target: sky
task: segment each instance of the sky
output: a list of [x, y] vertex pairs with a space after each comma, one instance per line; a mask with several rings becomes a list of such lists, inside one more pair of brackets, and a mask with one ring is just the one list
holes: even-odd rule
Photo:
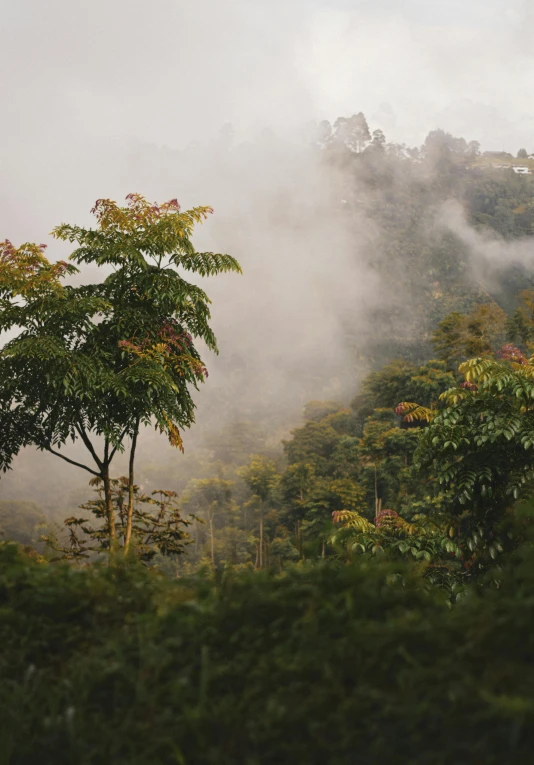
[[184, 0], [47, 0], [2, 0], [0, 20], [3, 41], [1, 50], [2, 142], [5, 146], [54, 149], [65, 143], [77, 146], [87, 138], [138, 138], [177, 147], [191, 140], [210, 137], [227, 121], [245, 133], [267, 124], [283, 128], [307, 119], [330, 118], [362, 109], [370, 118], [386, 102], [397, 116], [390, 130], [415, 144], [441, 120], [443, 129], [471, 128], [474, 137], [483, 133], [488, 145], [508, 140], [502, 129], [511, 123], [511, 141], [534, 141], [534, 58], [531, 40], [534, 19], [531, 0], [403, 0], [291, 0], [196, 0], [193, 4]]

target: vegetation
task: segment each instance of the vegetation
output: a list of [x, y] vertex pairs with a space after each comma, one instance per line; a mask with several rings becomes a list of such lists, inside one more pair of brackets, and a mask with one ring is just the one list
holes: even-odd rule
[[[0, 760], [13, 764], [47, 761], [90, 763], [348, 763], [358, 754], [362, 762], [492, 763], [528, 761], [534, 722], [532, 627], [534, 459], [534, 276], [523, 265], [497, 265], [489, 275], [470, 267], [468, 243], [437, 219], [451, 199], [463, 206], [467, 227], [503, 241], [534, 235], [533, 180], [491, 165], [477, 143], [434, 130], [419, 150], [392, 144], [360, 114], [319, 125], [314, 151], [340, 175], [346, 215], [363, 208], [378, 232], [367, 255], [387, 293], [399, 295], [369, 315], [370, 337], [362, 327], [346, 328], [347, 349], [357, 348], [364, 373], [347, 401], [313, 400], [304, 405], [302, 419], [273, 434], [266, 422], [231, 422], [205, 450], [179, 491], [143, 486], [137, 481], [137, 446], [142, 427], [153, 426], [181, 450], [183, 430], [194, 424], [194, 392], [208, 374], [199, 348], [217, 351], [207, 297], [196, 278], [241, 270], [232, 256], [195, 251], [193, 229], [212, 211], [204, 206], [183, 213], [175, 199], [160, 206], [132, 193], [124, 207], [105, 199], [95, 204], [96, 229], [61, 224], [53, 235], [76, 246], [69, 261], [49, 262], [42, 244], [0, 245], [0, 331], [9, 333], [0, 352], [0, 465], [5, 472], [23, 447], [35, 446], [90, 474], [93, 496], [55, 528], [36, 505], [18, 500], [0, 503], [0, 548], [0, 696], [5, 712], [0, 722]], [[79, 266], [103, 277], [74, 287], [69, 280]], [[119, 453], [127, 453], [127, 475], [113, 474]], [[88, 462], [67, 448], [73, 441], [86, 450]]]
[[473, 591], [450, 611], [436, 589], [427, 590], [415, 570], [392, 564], [324, 565], [289, 568], [281, 578], [264, 573], [229, 573], [217, 581], [171, 581], [135, 567], [95, 568], [81, 571], [61, 563], [53, 566], [31, 561], [9, 545], [0, 550], [0, 596], [2, 601], [0, 679], [2, 757], [5, 763], [32, 764], [38, 751], [41, 761], [88, 764], [104, 762], [151, 763], [331, 763], [352, 763], [355, 750], [362, 762], [421, 763], [436, 765], [529, 761], [534, 718], [532, 651], [532, 596], [534, 564], [531, 546], [520, 548], [501, 575], [500, 587]]
[[[212, 211], [207, 207], [181, 212], [176, 199], [162, 205], [149, 204], [141, 195], [130, 194], [124, 208], [109, 200], [98, 200], [93, 210], [99, 224], [96, 230], [61, 224], [53, 232], [57, 238], [78, 244], [70, 259], [76, 263], [113, 267], [113, 272], [100, 283], [74, 287], [60, 283], [63, 276], [77, 271], [71, 264], [49, 264], [41, 246], [25, 245], [17, 250], [7, 241], [0, 252], [5, 267], [0, 285], [3, 306], [0, 330], [21, 329], [3, 348], [0, 358], [0, 429], [4, 435], [0, 455], [0, 466], [5, 470], [23, 446], [34, 445], [80, 467], [102, 481], [105, 529], [101, 535], [102, 548], [113, 548], [118, 542], [110, 469], [115, 454], [125, 448], [125, 440], [130, 439], [128, 494], [123, 546], [127, 550], [132, 539], [135, 497], [134, 471], [136, 447], [140, 426], [153, 424], [168, 437], [172, 446], [182, 447], [180, 428], [189, 427], [194, 419], [194, 406], [189, 387], [203, 381], [207, 372], [193, 341], [198, 337], [213, 351], [218, 349], [209, 323], [209, 299], [203, 290], [182, 278], [178, 268], [205, 276], [241, 269], [232, 256], [196, 252], [190, 240], [194, 227]], [[78, 438], [84, 443], [94, 466], [79, 462], [65, 455], [61, 448]]]

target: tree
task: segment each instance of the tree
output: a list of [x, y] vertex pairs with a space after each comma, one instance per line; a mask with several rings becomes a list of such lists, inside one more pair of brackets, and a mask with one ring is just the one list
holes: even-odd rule
[[[0, 249], [1, 266], [0, 291], [1, 299], [0, 330], [16, 334], [0, 350], [0, 423], [2, 434], [0, 453], [0, 466], [4, 471], [10, 468], [14, 456], [25, 446], [33, 444], [97, 475], [95, 471], [68, 458], [56, 450], [70, 437], [74, 440], [84, 426], [83, 409], [91, 406], [91, 399], [100, 382], [101, 371], [95, 358], [93, 364], [84, 351], [84, 343], [94, 317], [99, 320], [112, 308], [106, 301], [82, 288], [77, 290], [62, 284], [62, 278], [77, 271], [75, 267], [62, 261], [51, 265], [44, 255], [45, 245], [24, 244], [17, 249], [7, 240]], [[80, 379], [84, 379], [84, 387], [80, 388]]]
[[[133, 486], [133, 511], [130, 510], [130, 485], [128, 476], [111, 480], [111, 494], [115, 520], [116, 538], [126, 548], [126, 535], [135, 541], [135, 553], [140, 560], [146, 563], [151, 562], [158, 553], [165, 556], [174, 556], [183, 554], [185, 547], [192, 542], [186, 530], [193, 521], [183, 519], [176, 500], [177, 494], [171, 491], [157, 490], [148, 495], [142, 492], [139, 486]], [[103, 483], [99, 477], [90, 482], [95, 488], [97, 497], [79, 508], [92, 514], [97, 522], [96, 526], [92, 525], [87, 517], [75, 516], [66, 519], [65, 524], [69, 533], [69, 545], [62, 545], [50, 535], [45, 539], [52, 548], [62, 553], [64, 558], [74, 560], [88, 559], [92, 556], [109, 550], [110, 541], [107, 529], [108, 509]]]
[[367, 150], [371, 150], [377, 152], [385, 152], [386, 139], [385, 135], [383, 131], [379, 129], [373, 131], [372, 135], [372, 139], [370, 144]]
[[362, 383], [360, 391], [350, 405], [359, 420], [363, 420], [372, 414], [374, 409], [394, 408], [401, 399], [415, 400], [426, 406], [431, 406], [437, 402], [441, 393], [454, 385], [455, 380], [452, 374], [447, 370], [444, 362], [440, 360], [431, 360], [420, 365], [416, 365], [400, 358], [391, 362], [380, 369], [368, 375]]
[[481, 152], [481, 147], [479, 142], [475, 140], [468, 142], [466, 155], [468, 159], [473, 160], [480, 156]]
[[[215, 519], [222, 515], [227, 514], [231, 505], [233, 482], [217, 477], [192, 481], [182, 500], [197, 516], [204, 516], [208, 524], [210, 544], [210, 554], [212, 566], [215, 566]], [[197, 525], [197, 538], [199, 530]]]
[[386, 556], [390, 561], [406, 557], [426, 563], [424, 574], [429, 581], [446, 588], [455, 600], [457, 588], [465, 577], [465, 571], [461, 566], [462, 551], [453, 537], [455, 531], [450, 516], [444, 513], [418, 514], [407, 521], [396, 512], [389, 509], [382, 509], [372, 523], [357, 512], [344, 511], [333, 514], [335, 529], [330, 541], [338, 553], [350, 560], [355, 553], [376, 556]]
[[318, 422], [311, 420], [306, 425], [291, 432], [292, 440], [282, 441], [289, 465], [300, 463], [312, 465], [318, 475], [328, 474], [329, 468], [329, 461], [339, 440], [339, 434], [332, 426], [327, 417]]
[[356, 153], [361, 153], [370, 140], [371, 136], [365, 115], [361, 112], [348, 118], [342, 117], [338, 118], [334, 124], [333, 143], [343, 146]]
[[329, 121], [323, 119], [316, 128], [316, 143], [319, 147], [324, 148], [330, 144], [332, 140], [332, 127]]
[[412, 457], [418, 442], [418, 433], [413, 430], [404, 430], [398, 427], [398, 421], [392, 409], [376, 409], [370, 417], [366, 420], [362, 437], [359, 441], [356, 450], [359, 468], [359, 480], [366, 489], [368, 507], [373, 509], [371, 517], [377, 517], [383, 508], [392, 507], [397, 510], [401, 504], [405, 506], [409, 504], [409, 495], [408, 488], [416, 488], [411, 485], [410, 472]]
[[265, 504], [273, 497], [273, 493], [279, 482], [279, 474], [274, 462], [260, 455], [252, 455], [249, 465], [240, 471], [241, 476], [250, 490], [257, 499], [259, 503], [259, 568], [263, 569], [264, 553], [264, 516]]
[[[216, 339], [210, 327], [209, 298], [201, 288], [185, 280], [179, 271], [193, 272], [203, 277], [227, 271], [241, 272], [237, 260], [227, 255], [197, 252], [191, 241], [194, 227], [213, 211], [205, 206], [182, 212], [176, 200], [160, 205], [148, 203], [141, 195], [129, 194], [125, 208], [109, 200], [98, 200], [93, 210], [99, 226], [94, 230], [63, 224], [53, 231], [56, 238], [78, 244], [70, 259], [76, 263], [111, 267], [114, 271], [101, 283], [75, 288], [61, 285], [59, 278], [73, 266], [58, 266], [62, 272], [43, 287], [36, 276], [39, 295], [30, 294], [21, 306], [15, 302], [21, 291], [15, 275], [8, 297], [9, 306], [3, 312], [3, 324], [18, 325], [24, 330], [5, 346], [0, 357], [0, 377], [13, 382], [3, 390], [0, 425], [7, 426], [9, 436], [1, 457], [5, 469], [22, 446], [31, 444], [46, 449], [102, 479], [107, 509], [107, 530], [111, 546], [117, 542], [111, 491], [110, 465], [115, 454], [125, 448], [125, 439], [130, 439], [129, 474], [129, 499], [124, 547], [130, 545], [134, 507], [134, 468], [136, 447], [140, 426], [152, 424], [167, 435], [172, 446], [182, 447], [180, 430], [194, 423], [194, 404], [190, 389], [206, 379], [207, 371], [193, 340], [200, 338], [210, 350], [217, 352]], [[82, 440], [96, 467], [74, 461], [58, 451], [70, 440]], [[39, 262], [38, 267], [47, 276], [51, 265]], [[25, 268], [25, 251], [18, 258], [18, 269]], [[25, 413], [25, 424], [12, 413]], [[104, 441], [99, 453], [98, 438]]]
[[518, 150], [517, 157], [519, 159], [528, 159], [528, 154], [526, 150], [527, 149], [522, 148]]
[[505, 339], [508, 319], [504, 310], [494, 302], [476, 305], [470, 313], [466, 315], [455, 312], [448, 315], [438, 324], [438, 328], [432, 336], [432, 343], [439, 358], [452, 367], [469, 358], [482, 355], [493, 355], [503, 343]]
[[471, 359], [460, 366], [460, 370], [466, 381], [442, 395], [448, 406], [435, 414], [424, 431], [415, 456], [415, 463], [427, 473], [434, 475], [447, 493], [447, 504], [457, 523], [457, 532], [470, 559], [467, 564], [481, 571], [510, 541], [510, 537], [499, 533], [499, 527], [506, 520], [514, 500], [532, 490], [534, 473], [534, 359], [526, 359], [519, 349], [507, 345], [501, 352], [502, 360], [486, 358]]
[[305, 405], [303, 415], [305, 420], [318, 422], [327, 416], [338, 412], [342, 409], [342, 405], [337, 402], [331, 401], [322, 401], [314, 400], [309, 402]]
[[507, 323], [507, 331], [508, 339], [515, 343], [521, 343], [525, 349], [534, 350], [533, 340], [534, 340], [534, 290], [524, 290], [519, 293], [519, 304], [515, 311]]
[[454, 155], [464, 156], [468, 151], [472, 152], [475, 147], [476, 143], [467, 144], [464, 138], [457, 138], [446, 132], [440, 129], [429, 132], [425, 140], [424, 147], [426, 156], [432, 159], [438, 159], [444, 156], [444, 152]]

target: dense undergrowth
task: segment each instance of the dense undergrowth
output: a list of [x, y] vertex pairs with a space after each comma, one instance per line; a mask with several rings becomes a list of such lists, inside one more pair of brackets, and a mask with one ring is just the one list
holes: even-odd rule
[[305, 763], [429, 763], [506, 763], [529, 762], [534, 721], [534, 552], [530, 546], [521, 546], [496, 586], [477, 586], [451, 609], [439, 591], [427, 588], [417, 568], [366, 561], [356, 565], [297, 565], [282, 574], [235, 572], [208, 579], [171, 580], [140, 566], [79, 567], [35, 561], [11, 543], [0, 548], [0, 763], [12, 765], [42, 763], [184, 763], [240, 763], [270, 765]]

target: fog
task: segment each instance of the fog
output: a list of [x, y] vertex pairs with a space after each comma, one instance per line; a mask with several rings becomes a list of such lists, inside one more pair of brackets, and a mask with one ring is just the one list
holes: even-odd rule
[[[298, 419], [304, 403], [311, 398], [348, 398], [364, 371], [344, 327], [355, 326], [362, 345], [370, 335], [369, 311], [394, 295], [385, 294], [370, 259], [378, 237], [365, 213], [346, 215], [344, 199], [359, 192], [322, 164], [310, 147], [310, 123], [364, 111], [372, 128], [383, 128], [389, 140], [419, 145], [434, 127], [481, 141], [485, 149], [534, 150], [534, 61], [529, 33], [534, 19], [528, 0], [474, 0], [468, 5], [452, 0], [394, 2], [243, 0], [182, 2], [175, 0], [92, 2], [2, 0], [0, 168], [0, 235], [17, 243], [30, 240], [48, 242], [50, 257], [64, 257], [69, 250], [46, 236], [61, 221], [90, 223], [89, 210], [97, 197], [120, 199], [133, 190], [159, 201], [177, 196], [183, 206], [212, 204], [216, 214], [197, 234], [197, 247], [232, 253], [241, 261], [245, 274], [218, 277], [205, 285], [214, 302], [213, 321], [222, 356], [206, 358], [210, 378], [198, 397], [198, 426], [186, 438], [186, 448], [193, 449], [230, 421], [253, 419], [272, 423], [272, 438], [278, 441]], [[59, 477], [51, 457], [23, 454], [15, 463], [15, 471], [0, 480], [0, 496], [59, 499]], [[477, 254], [481, 239], [465, 225], [458, 211], [447, 211], [447, 222]], [[61, 491], [76, 493], [85, 480], [74, 468], [64, 468]], [[146, 434], [142, 454], [154, 460], [155, 435]], [[179, 460], [159, 438], [161, 461]]]

